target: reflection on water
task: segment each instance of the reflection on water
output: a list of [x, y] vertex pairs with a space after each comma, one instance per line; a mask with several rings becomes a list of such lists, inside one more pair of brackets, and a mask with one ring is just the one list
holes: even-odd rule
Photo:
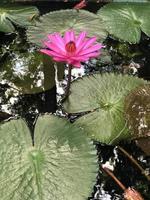
[[[20, 116], [26, 119], [30, 126], [33, 127], [34, 120], [39, 113], [48, 112], [55, 112], [56, 108], [56, 100], [55, 75], [53, 66], [54, 64], [50, 59], [43, 55], [38, 52], [36, 47], [26, 42], [25, 32], [21, 33], [17, 36], [13, 35], [11, 39], [10, 35], [3, 37], [1, 45], [1, 51], [2, 53], [0, 59], [0, 95], [0, 120], [4, 119], [11, 116]], [[6, 42], [7, 43], [3, 44], [5, 38]]]
[[47, 90], [51, 88], [55, 85], [54, 74], [55, 76], [53, 67], [54, 63], [49, 59], [45, 56], [38, 52], [38, 50], [30, 45], [26, 50], [26, 52], [22, 52], [20, 48], [19, 51], [16, 46], [21, 45], [16, 42], [13, 46], [15, 45], [15, 48], [17, 49], [12, 49], [5, 59], [1, 64], [0, 71], [0, 80], [3, 79], [2, 83], [5, 83], [19, 91], [20, 91], [20, 94], [29, 94], [41, 92]]

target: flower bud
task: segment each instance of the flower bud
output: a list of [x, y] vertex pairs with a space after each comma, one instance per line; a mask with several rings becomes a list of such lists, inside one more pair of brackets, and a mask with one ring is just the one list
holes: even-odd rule
[[127, 200], [144, 200], [140, 193], [132, 188], [129, 187], [129, 188], [125, 190], [124, 195], [124, 199]]

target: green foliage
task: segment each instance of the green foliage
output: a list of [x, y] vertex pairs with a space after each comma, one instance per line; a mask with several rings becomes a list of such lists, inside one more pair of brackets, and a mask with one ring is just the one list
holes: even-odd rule
[[140, 40], [141, 35], [141, 31], [143, 31], [146, 35], [150, 36], [150, 22], [149, 18], [150, 14], [150, 4], [148, 3], [110, 3], [100, 9], [97, 13], [99, 17], [103, 19], [106, 29], [110, 34], [122, 40], [132, 43], [138, 43]]
[[92, 144], [82, 132], [83, 131], [63, 119], [50, 115], [46, 115], [38, 118], [35, 128], [34, 137], [34, 145], [33, 147], [29, 129], [24, 121], [20, 119], [10, 121], [0, 125], [0, 178], [1, 182], [0, 187], [0, 196], [1, 200], [27, 200], [25, 199], [36, 200], [85, 200], [91, 191], [92, 186], [96, 178], [97, 164], [96, 162], [97, 158], [95, 149]]
[[37, 8], [33, 6], [0, 6], [0, 31], [3, 32], [15, 32], [15, 28], [13, 24], [13, 23], [20, 26], [25, 27], [32, 25], [34, 21], [34, 17], [35, 19], [39, 14], [39, 12]]
[[70, 29], [74, 29], [78, 34], [82, 31], [86, 31], [88, 32], [88, 36], [92, 36], [96, 35], [99, 39], [104, 39], [107, 35], [105, 30], [104, 29], [101, 21], [97, 15], [90, 12], [84, 10], [80, 10], [79, 12], [74, 9], [69, 9], [71, 10], [66, 10], [54, 11], [46, 14], [41, 17], [40, 18], [39, 22], [36, 23], [36, 27], [33, 26], [29, 28], [28, 33], [27, 31], [29, 41], [34, 43], [40, 45], [45, 38], [46, 40], [47, 35], [51, 33], [58, 32], [62, 34]]
[[146, 82], [143, 80], [138, 78], [125, 75], [125, 76], [122, 75], [108, 74], [107, 73], [102, 75], [98, 74], [83, 77], [83, 78], [73, 82], [71, 86], [71, 93], [68, 98], [63, 104], [65, 110], [69, 113], [77, 113], [81, 112], [92, 111], [91, 112], [79, 118], [75, 123], [83, 128], [88, 135], [94, 139], [98, 140], [98, 141], [110, 144], [126, 138], [130, 137], [127, 127], [127, 124], [124, 117], [124, 100], [126, 95], [133, 89], [140, 85], [142, 85]]

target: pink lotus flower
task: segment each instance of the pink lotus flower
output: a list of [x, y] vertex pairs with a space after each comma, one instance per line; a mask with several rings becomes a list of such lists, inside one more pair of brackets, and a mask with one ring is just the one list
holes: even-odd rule
[[100, 54], [100, 49], [104, 47], [102, 44], [98, 43], [95, 44], [96, 40], [96, 37], [88, 38], [86, 38], [87, 33], [86, 32], [82, 32], [78, 35], [80, 36], [75, 36], [75, 34], [73, 30], [70, 30], [65, 33], [64, 37], [63, 37], [58, 33], [50, 34], [46, 37], [49, 38], [44, 43], [47, 49], [42, 49], [39, 51], [43, 52], [43, 53], [53, 57], [53, 60], [60, 62], [64, 62], [69, 64], [73, 66], [74, 67], [80, 68], [82, 62], [88, 61], [90, 58], [94, 58], [99, 56]]

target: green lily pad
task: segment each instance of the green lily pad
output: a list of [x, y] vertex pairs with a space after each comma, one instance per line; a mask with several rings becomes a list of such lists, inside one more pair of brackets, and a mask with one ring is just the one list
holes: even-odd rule
[[15, 28], [13, 24], [20, 25], [18, 26], [26, 27], [32, 25], [34, 20], [32, 19], [36, 18], [39, 14], [39, 12], [37, 8], [33, 6], [0, 6], [0, 31], [5, 32], [15, 32]]
[[41, 17], [40, 18], [39, 22], [36, 23], [36, 26], [33, 26], [28, 29], [27, 33], [29, 41], [39, 45], [41, 46], [42, 45], [42, 41], [46, 39], [48, 34], [56, 32], [63, 34], [70, 29], [74, 29], [77, 33], [79, 33], [83, 31], [87, 31], [88, 32], [88, 36], [97, 36], [98, 39], [104, 39], [107, 35], [106, 31], [104, 29], [101, 21], [97, 15], [93, 13], [84, 10], [80, 10], [79, 12], [74, 9], [69, 9], [71, 10], [66, 10], [54, 11], [46, 14]]
[[[55, 86], [55, 77], [54, 62], [47, 56], [35, 51], [22, 53], [18, 52], [15, 51], [6, 61], [1, 64], [0, 71], [0, 82], [6, 84], [6, 83], [16, 89], [21, 94], [32, 94], [42, 92], [47, 90], [50, 89]], [[58, 78], [59, 80], [63, 79], [64, 71], [64, 65], [60, 63], [57, 64], [58, 68]]]
[[46, 115], [38, 118], [35, 128], [34, 137], [34, 145], [33, 147], [29, 129], [23, 119], [13, 120], [0, 125], [0, 181], [1, 179], [0, 190], [1, 200], [24, 200], [28, 199], [32, 200], [78, 200], [85, 200], [90, 193], [96, 178], [97, 166], [97, 161], [96, 151], [93, 145], [82, 132], [83, 131], [68, 122], [55, 116], [50, 116]]
[[92, 111], [91, 112], [79, 118], [75, 123], [82, 127], [84, 129], [88, 136], [101, 142], [111, 144], [123, 139], [131, 137], [127, 128], [127, 123], [124, 117], [124, 100], [126, 95], [133, 89], [140, 85], [142, 85], [146, 82], [144, 80], [126, 75], [122, 75], [108, 74], [107, 73], [102, 75], [98, 74], [86, 76], [73, 82], [71, 86], [71, 93], [68, 98], [63, 104], [65, 110], [69, 113], [77, 113], [81, 112]]
[[128, 122], [129, 129], [130, 129], [132, 134], [137, 138], [138, 137], [145, 137], [150, 136], [150, 84], [146, 84], [148, 85], [142, 86], [140, 87], [131, 92], [126, 98], [125, 103], [125, 115]]
[[149, 36], [150, 36], [150, 24], [149, 20], [150, 12], [150, 4], [148, 3], [110, 3], [100, 9], [97, 13], [99, 17], [103, 19], [106, 29], [110, 34], [122, 40], [127, 41], [131, 43], [138, 43], [140, 40], [141, 35], [141, 31], [142, 31]]

